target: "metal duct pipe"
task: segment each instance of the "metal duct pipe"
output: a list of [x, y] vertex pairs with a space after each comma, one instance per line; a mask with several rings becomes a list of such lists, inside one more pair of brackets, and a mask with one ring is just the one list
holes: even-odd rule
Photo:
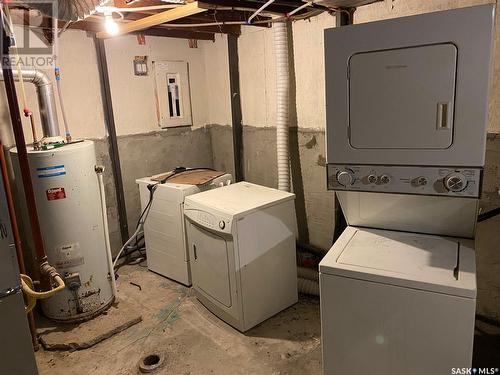
[[[70, 21], [76, 21], [84, 19], [96, 12], [96, 8], [105, 4], [108, 0], [58, 0], [56, 3], [44, 1], [34, 2], [28, 2], [29, 7], [37, 9], [49, 17], [54, 17], [59, 20]], [[55, 5], [55, 15], [53, 5]]]
[[[28, 82], [33, 84], [36, 86], [43, 136], [48, 138], [55, 137], [59, 137], [60, 133], [54, 96], [52, 82], [46, 74], [41, 71], [33, 69], [34, 70], [22, 70], [22, 77], [24, 82]], [[19, 77], [17, 71], [13, 69], [12, 73], [15, 81], [19, 81]], [[3, 72], [0, 72], [0, 80], [4, 81]]]

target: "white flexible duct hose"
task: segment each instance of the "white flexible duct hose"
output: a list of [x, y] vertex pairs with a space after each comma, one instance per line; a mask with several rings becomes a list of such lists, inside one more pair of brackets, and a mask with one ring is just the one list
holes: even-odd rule
[[299, 277], [298, 280], [298, 289], [299, 293], [308, 295], [319, 296], [319, 285], [318, 281], [315, 281], [304, 278]]
[[287, 22], [277, 22], [273, 24], [275, 51], [276, 75], [276, 103], [277, 107], [276, 114], [277, 150], [278, 182], [278, 190], [290, 191], [290, 170], [289, 147], [289, 100], [290, 80], [288, 47], [287, 26]]

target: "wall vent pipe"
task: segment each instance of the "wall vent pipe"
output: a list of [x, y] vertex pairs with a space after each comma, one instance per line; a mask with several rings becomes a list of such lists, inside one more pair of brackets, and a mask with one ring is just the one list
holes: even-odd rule
[[[35, 85], [37, 94], [42, 128], [44, 138], [60, 137], [60, 133], [55, 102], [52, 82], [48, 76], [41, 71], [33, 69], [31, 70], [22, 70], [22, 78], [24, 82], [28, 82]], [[17, 71], [13, 70], [12, 73], [15, 81], [19, 81], [19, 77]], [[3, 73], [0, 71], [0, 80], [4, 81]]]
[[289, 116], [290, 78], [287, 22], [276, 22], [273, 24], [275, 53], [276, 75], [276, 120], [277, 142], [278, 190], [290, 191], [290, 168], [289, 145]]

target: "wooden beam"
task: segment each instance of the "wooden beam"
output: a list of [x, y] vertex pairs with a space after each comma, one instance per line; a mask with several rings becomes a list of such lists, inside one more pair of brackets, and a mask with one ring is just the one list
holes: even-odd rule
[[167, 29], [156, 27], [136, 32], [134, 34], [138, 33], [151, 36], [158, 36], [174, 38], [206, 40], [214, 41], [215, 38], [213, 33], [206, 32], [192, 31], [192, 29], [174, 29]]
[[[139, 20], [124, 24], [119, 24], [119, 33], [116, 35], [121, 35], [140, 30], [151, 28], [151, 27], [199, 13], [206, 11], [206, 9], [199, 8], [197, 1], [192, 3], [189, 3], [180, 7], [161, 12], [151, 16], [143, 18]], [[97, 32], [97, 38], [107, 38], [112, 37], [106, 32]]]
[[191, 28], [183, 27], [181, 28], [173, 26], [169, 24], [164, 24], [151, 29], [170, 30], [177, 30], [179, 31], [184, 30], [188, 30], [195, 31], [201, 33], [220, 34], [220, 33], [224, 34], [228, 34], [241, 35], [241, 29], [240, 25], [232, 25], [210, 26], [201, 26], [197, 27], [195, 26]]
[[[169, 29], [157, 27], [147, 29], [133, 32], [132, 34], [137, 34], [139, 33], [148, 36], [158, 36], [174, 38], [188, 39], [207, 40], [214, 41], [214, 34], [207, 32], [200, 32], [190, 28], [188, 29]], [[96, 33], [102, 32], [103, 28], [102, 22], [98, 23], [85, 20], [86, 21], [80, 21], [73, 24], [68, 28], [73, 29], [77, 29], [84, 30], [90, 32]]]

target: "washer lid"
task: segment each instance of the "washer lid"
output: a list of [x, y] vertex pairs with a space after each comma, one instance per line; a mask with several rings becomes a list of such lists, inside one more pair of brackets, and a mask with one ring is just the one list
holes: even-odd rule
[[320, 263], [320, 273], [349, 277], [370, 281], [472, 298], [476, 297], [475, 263], [474, 259], [473, 242], [469, 240], [403, 232], [348, 227]]

